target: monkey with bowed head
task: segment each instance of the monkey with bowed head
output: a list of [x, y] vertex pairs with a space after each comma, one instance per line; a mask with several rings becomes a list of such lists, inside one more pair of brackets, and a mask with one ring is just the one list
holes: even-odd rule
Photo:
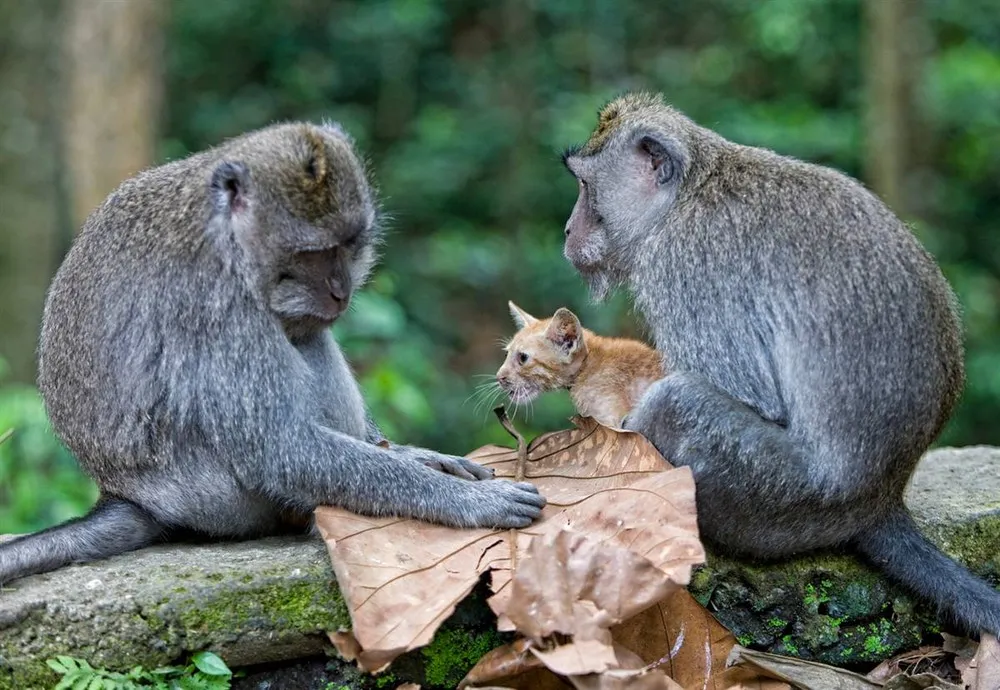
[[338, 126], [291, 123], [254, 131], [186, 159], [148, 170], [126, 181], [89, 217], [52, 283], [44, 312], [40, 346], [39, 384], [54, 430], [100, 487], [101, 499], [87, 516], [0, 545], [0, 583], [74, 562], [101, 558], [191, 533], [213, 538], [249, 538], [304, 528], [316, 506], [330, 503], [366, 515], [411, 517], [457, 527], [522, 528], [538, 517], [545, 501], [530, 484], [490, 479], [492, 472], [470, 461], [410, 446], [380, 447], [378, 429], [368, 418], [356, 381], [329, 330], [373, 266], [379, 231], [375, 195], [349, 138]]
[[648, 437], [671, 463], [690, 467], [696, 480], [700, 531], [712, 544], [733, 555], [779, 559], [817, 548], [851, 545], [969, 632], [1000, 633], [1000, 594], [935, 548], [918, 531], [903, 502], [904, 489], [921, 455], [938, 435], [959, 398], [965, 376], [960, 322], [955, 297], [935, 262], [901, 221], [861, 184], [836, 171], [731, 142], [700, 126], [652, 94], [629, 94], [606, 105], [587, 144], [567, 152], [563, 161], [579, 183], [579, 196], [565, 228], [565, 253], [600, 299], [616, 286], [627, 287], [648, 322], [669, 374], [651, 387], [624, 423]]

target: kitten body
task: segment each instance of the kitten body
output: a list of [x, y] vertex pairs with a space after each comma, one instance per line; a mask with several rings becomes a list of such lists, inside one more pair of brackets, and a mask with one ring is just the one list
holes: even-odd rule
[[578, 412], [610, 427], [620, 427], [622, 420], [636, 404], [651, 384], [664, 376], [661, 357], [653, 348], [637, 340], [599, 336], [582, 326], [577, 316], [567, 309], [561, 308], [549, 319], [537, 319], [510, 302], [509, 307], [518, 330], [506, 347], [507, 357], [495, 376], [501, 388], [514, 403], [528, 402], [542, 393], [554, 390], [567, 389]]

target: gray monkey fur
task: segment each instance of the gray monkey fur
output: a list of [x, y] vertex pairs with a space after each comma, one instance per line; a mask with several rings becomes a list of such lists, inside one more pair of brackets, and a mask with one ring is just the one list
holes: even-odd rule
[[380, 232], [374, 193], [348, 136], [334, 124], [289, 123], [248, 133], [207, 151], [141, 173], [123, 183], [88, 219], [53, 281], [44, 311], [40, 346], [39, 385], [55, 431], [99, 485], [102, 497], [92, 511], [82, 518], [0, 545], [0, 582], [190, 534], [211, 538], [247, 538], [307, 528], [315, 506], [332, 503], [362, 514], [412, 517], [459, 527], [525, 527], [540, 514], [544, 501], [533, 485], [488, 479], [492, 472], [470, 461], [409, 446], [378, 447], [381, 433], [367, 414], [357, 383], [328, 328], [371, 269]]
[[566, 227], [565, 252], [600, 300], [613, 287], [627, 287], [647, 322], [670, 375], [652, 386], [625, 423], [649, 438], [671, 463], [689, 466], [695, 475], [700, 529], [705, 539], [731, 554], [763, 559], [780, 558], [819, 548], [852, 545], [889, 574], [938, 606], [940, 613], [969, 632], [1000, 633], [1000, 594], [935, 548], [918, 531], [903, 503], [903, 492], [919, 458], [938, 435], [960, 397], [965, 378], [958, 304], [938, 266], [909, 230], [875, 195], [842, 173], [729, 141], [664, 104], [660, 95], [638, 93], [616, 99], [600, 112], [596, 129], [584, 147], [568, 150], [563, 160], [580, 183], [580, 194]]

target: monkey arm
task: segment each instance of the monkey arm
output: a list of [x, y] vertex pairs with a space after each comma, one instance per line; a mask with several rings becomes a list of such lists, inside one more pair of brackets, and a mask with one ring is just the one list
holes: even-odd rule
[[761, 417], [759, 413], [694, 373], [674, 372], [653, 385], [627, 419], [625, 426], [646, 436], [671, 464], [691, 467], [696, 483], [701, 529], [732, 550], [762, 557], [781, 556], [838, 541], [830, 534], [842, 531], [849, 535], [857, 530], [856, 518], [843, 511], [835, 492], [828, 492], [810, 469], [818, 459], [816, 451], [788, 428]]
[[[539, 514], [544, 500], [531, 485], [499, 480], [484, 482], [467, 481], [433, 469], [416, 454], [414, 449], [404, 446], [384, 448], [316, 424], [307, 424], [296, 433], [271, 435], [264, 454], [257, 462], [232, 464], [240, 481], [253, 489], [280, 501], [313, 508], [319, 505], [336, 505], [363, 515], [408, 517], [459, 527], [525, 527]], [[439, 456], [444, 462], [450, 456]]]

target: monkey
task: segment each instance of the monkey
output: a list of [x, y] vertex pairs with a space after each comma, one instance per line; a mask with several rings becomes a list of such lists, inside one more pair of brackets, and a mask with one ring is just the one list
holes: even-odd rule
[[725, 554], [760, 560], [780, 559], [821, 548], [853, 548], [890, 576], [938, 607], [938, 614], [971, 633], [1000, 633], [1000, 594], [936, 548], [918, 530], [902, 499], [917, 462], [951, 416], [964, 385], [964, 349], [958, 301], [936, 262], [904, 223], [862, 184], [839, 171], [729, 141], [667, 104], [661, 94], [633, 91], [603, 106], [588, 141], [565, 152], [562, 160], [579, 185], [577, 199], [564, 229], [564, 253], [599, 301], [618, 288], [626, 289], [648, 326], [668, 374], [650, 387], [623, 424], [647, 437], [671, 464], [689, 467], [695, 479], [699, 529], [706, 542]]
[[412, 446], [386, 445], [366, 409], [357, 381], [330, 331], [374, 266], [382, 230], [375, 188], [350, 136], [336, 123], [290, 122], [253, 131], [186, 158], [146, 170], [123, 182], [88, 218], [53, 279], [44, 307], [39, 349], [39, 387], [53, 430], [100, 488], [100, 499], [86, 516], [0, 545], [0, 582], [121, 553], [192, 534], [209, 539], [247, 539], [302, 529], [318, 505], [335, 505], [363, 515], [413, 518], [455, 527], [518, 528], [538, 518], [545, 501], [533, 485], [492, 478], [492, 471], [468, 460]]

